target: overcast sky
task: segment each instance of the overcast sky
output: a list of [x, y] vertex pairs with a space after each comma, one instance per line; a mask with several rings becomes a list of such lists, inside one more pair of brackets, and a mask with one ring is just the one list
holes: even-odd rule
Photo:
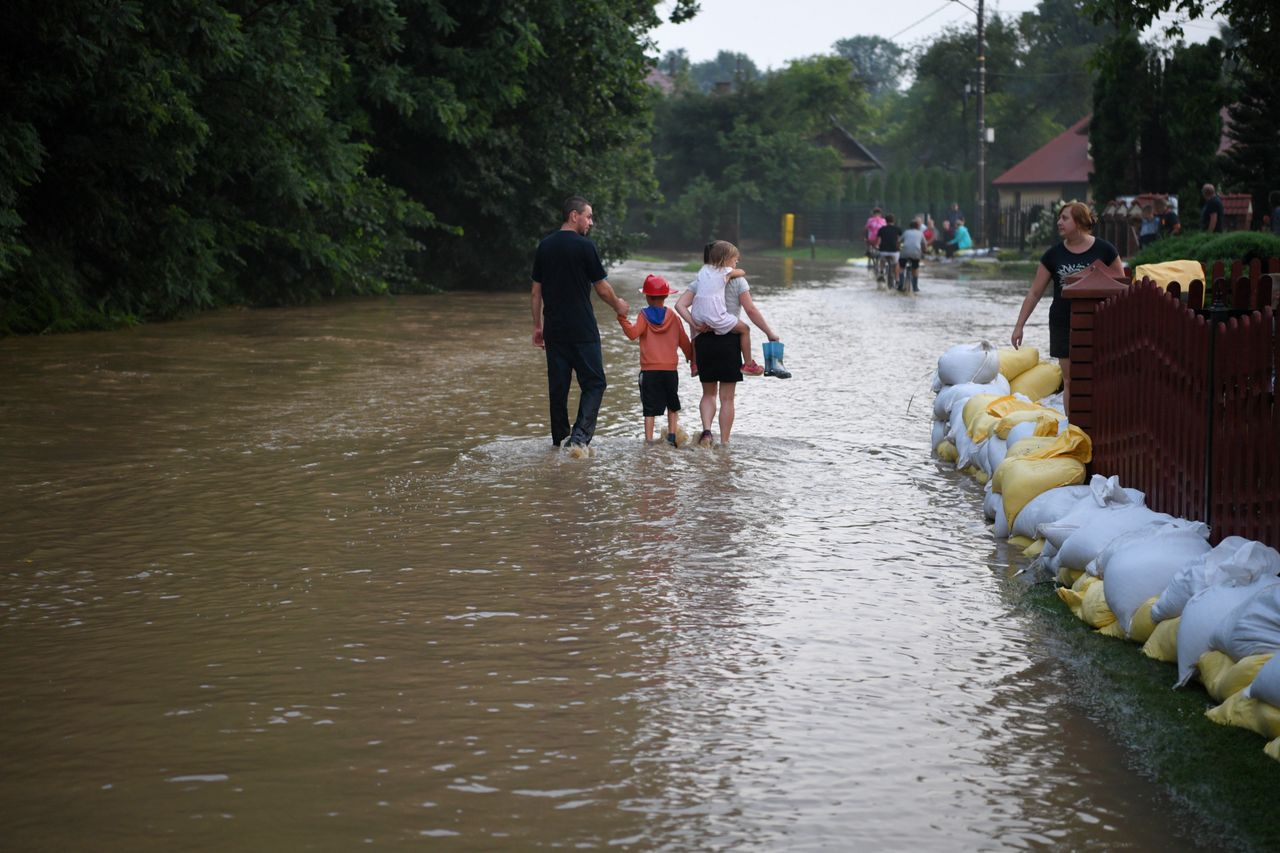
[[[789, 60], [829, 52], [834, 41], [856, 35], [879, 35], [904, 46], [933, 37], [948, 26], [966, 24], [976, 19], [976, 14], [954, 0], [917, 0], [913, 2], [874, 0], [700, 0], [701, 10], [693, 20], [677, 25], [666, 23], [651, 33], [661, 53], [684, 47], [693, 63], [712, 59], [721, 50], [744, 53], [762, 68], [779, 68]], [[987, 15], [997, 12], [1010, 17], [1035, 9], [1038, 0], [997, 0], [986, 4]], [[1217, 24], [1202, 20], [1184, 26], [1187, 41], [1202, 42], [1217, 33]], [[670, 2], [659, 5], [660, 14], [669, 14]], [[977, 0], [964, 0], [968, 6], [976, 10]]]

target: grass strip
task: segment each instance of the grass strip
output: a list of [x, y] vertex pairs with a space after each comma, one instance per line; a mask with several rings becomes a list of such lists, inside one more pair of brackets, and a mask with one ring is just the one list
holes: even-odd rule
[[1100, 635], [1065, 609], [1050, 583], [1028, 585], [1010, 581], [1020, 589], [1013, 592], [1018, 606], [1039, 616], [1072, 684], [1072, 693], [1091, 716], [1127, 749], [1129, 764], [1165, 789], [1187, 812], [1199, 841], [1220, 849], [1280, 850], [1280, 821], [1276, 810], [1280, 789], [1280, 763], [1263, 754], [1264, 739], [1243, 728], [1216, 725], [1203, 714], [1216, 704], [1200, 685], [1175, 691], [1176, 667], [1144, 656], [1137, 644]]

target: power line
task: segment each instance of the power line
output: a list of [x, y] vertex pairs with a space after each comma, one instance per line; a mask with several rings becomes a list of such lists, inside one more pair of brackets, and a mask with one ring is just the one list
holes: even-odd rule
[[888, 37], [887, 41], [892, 41], [904, 33], [912, 29], [947, 8], [951, 5], [951, 0], [947, 0], [945, 3], [926, 15], [894, 34]]

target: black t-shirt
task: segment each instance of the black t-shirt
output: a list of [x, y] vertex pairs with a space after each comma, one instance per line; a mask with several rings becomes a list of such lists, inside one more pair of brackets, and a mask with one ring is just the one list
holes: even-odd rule
[[1064, 243], [1058, 243], [1049, 248], [1041, 257], [1040, 262], [1049, 271], [1053, 284], [1053, 297], [1055, 301], [1060, 298], [1064, 279], [1074, 273], [1086, 268], [1096, 260], [1100, 260], [1109, 266], [1118, 256], [1118, 251], [1111, 243], [1096, 237], [1093, 243], [1085, 252], [1074, 253], [1067, 250]]
[[1160, 228], [1160, 232], [1162, 236], [1167, 236], [1172, 235], [1179, 223], [1178, 214], [1171, 210], [1167, 210], [1159, 216]]
[[599, 331], [591, 301], [593, 285], [607, 277], [593, 241], [571, 230], [558, 230], [542, 240], [536, 250], [531, 279], [541, 284], [543, 303], [543, 334], [546, 341], [576, 343], [600, 341]]
[[879, 230], [878, 241], [878, 247], [880, 251], [887, 252], [895, 252], [899, 251], [901, 237], [903, 232], [899, 227], [893, 224], [887, 224]]
[[1204, 203], [1201, 213], [1201, 229], [1207, 231], [1209, 227], [1209, 219], [1211, 214], [1216, 213], [1217, 218], [1213, 232], [1223, 232], [1224, 205], [1220, 196], [1215, 195]]

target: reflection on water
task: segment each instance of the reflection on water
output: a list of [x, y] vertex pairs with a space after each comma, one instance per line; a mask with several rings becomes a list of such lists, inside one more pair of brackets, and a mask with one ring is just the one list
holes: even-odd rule
[[[609, 380], [595, 459], [574, 461], [550, 450], [542, 361], [528, 343], [527, 296], [462, 294], [281, 311], [234, 312], [120, 333], [0, 341], [0, 483], [3, 495], [0, 682], [3, 830], [9, 848], [196, 849], [318, 849], [448, 839], [459, 848], [575, 846], [932, 849], [1060, 846], [1065, 849], [1181, 847], [1161, 802], [1066, 697], [1056, 662], [1004, 588], [1007, 558], [982, 525], [978, 490], [928, 461], [929, 373], [939, 351], [951, 342], [1006, 339], [1021, 287], [923, 278], [920, 299], [877, 291], [865, 270], [752, 260], [755, 299], [785, 341], [793, 380], [749, 379], [741, 389], [732, 451], [645, 446], [635, 380], [639, 354], [602, 312]], [[626, 293], [653, 271], [684, 280], [675, 263], [625, 266], [611, 278]], [[696, 427], [697, 385], [682, 377], [685, 427]], [[1030, 345], [1047, 341], [1043, 309], [1027, 331]]]

